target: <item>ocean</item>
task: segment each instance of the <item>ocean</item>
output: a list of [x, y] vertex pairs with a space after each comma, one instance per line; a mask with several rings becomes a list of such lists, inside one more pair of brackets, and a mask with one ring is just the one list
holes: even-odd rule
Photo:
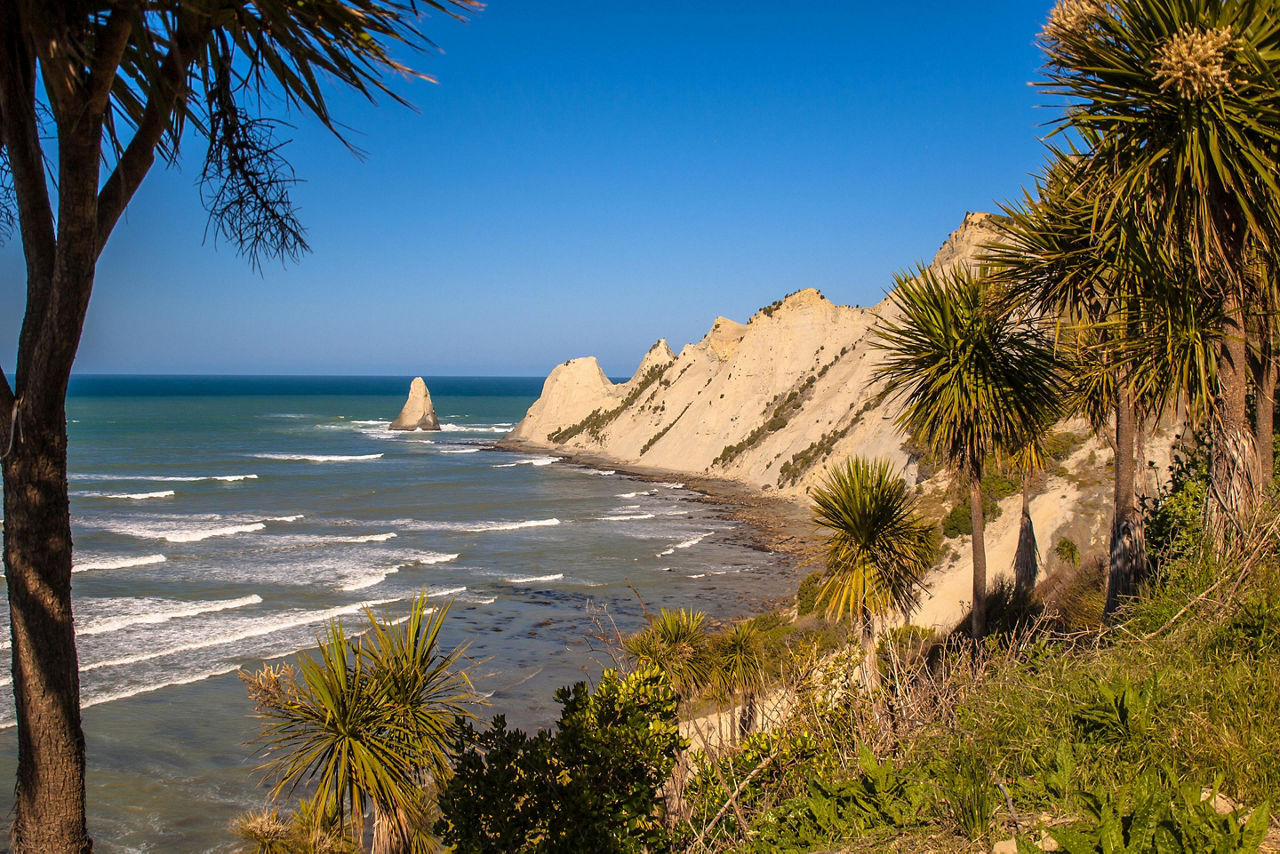
[[[542, 378], [428, 378], [443, 431], [404, 433], [387, 430], [408, 393], [409, 377], [74, 377], [69, 395], [70, 483], [75, 549], [73, 584], [89, 767], [90, 826], [98, 851], [222, 851], [235, 844], [227, 828], [236, 814], [267, 804], [252, 744], [258, 726], [237, 674], [311, 649], [327, 620], [358, 628], [366, 604], [391, 619], [403, 616], [417, 591], [452, 605], [444, 633], [446, 645], [467, 643], [488, 702], [480, 717], [501, 713], [522, 729], [548, 725], [558, 716], [552, 695], [556, 687], [595, 677], [611, 661], [602, 636], [643, 626], [642, 608], [693, 607], [719, 618], [741, 615], [796, 586], [796, 571], [777, 556], [748, 547], [743, 526], [678, 482], [652, 483], [542, 455], [501, 451], [494, 447], [540, 393]], [[8, 672], [0, 708], [0, 780], [13, 778], [17, 750]], [[11, 787], [0, 784], [0, 812], [11, 809]], [[6, 606], [0, 630], [6, 656], [9, 646]]]

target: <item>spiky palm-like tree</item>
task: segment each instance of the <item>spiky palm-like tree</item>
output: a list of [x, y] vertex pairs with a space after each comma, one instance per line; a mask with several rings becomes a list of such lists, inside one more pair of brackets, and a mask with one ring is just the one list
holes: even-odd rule
[[276, 795], [305, 783], [314, 785], [313, 807], [335, 816], [360, 839], [369, 805], [374, 811], [374, 854], [409, 851], [414, 831], [423, 825], [427, 803], [425, 785], [448, 774], [448, 728], [460, 717], [470, 717], [475, 695], [464, 667], [459, 664], [465, 648], [443, 651], [438, 636], [449, 608], [429, 609], [425, 596], [416, 597], [405, 620], [392, 624], [366, 610], [367, 632], [359, 638], [347, 638], [339, 621], [329, 623], [319, 641], [318, 658], [303, 656], [296, 669], [286, 665], [241, 675], [264, 727], [260, 740], [266, 760], [261, 769], [277, 779], [272, 793]]
[[825, 604], [827, 616], [838, 619], [847, 614], [858, 622], [864, 651], [863, 676], [869, 688], [875, 688], [879, 673], [875, 657], [875, 621], [894, 615], [907, 617], [918, 603], [924, 576], [936, 558], [932, 527], [917, 515], [914, 501], [903, 480], [892, 469], [888, 461], [852, 457], [830, 471], [825, 480], [813, 493], [814, 519], [822, 533], [825, 546], [826, 573], [817, 601]]
[[1174, 259], [1158, 253], [1159, 247], [1143, 240], [1138, 222], [1103, 227], [1096, 213], [1106, 186], [1093, 172], [1094, 164], [1078, 151], [1054, 152], [1049, 166], [1020, 203], [1007, 206], [1001, 241], [987, 253], [1006, 301], [1043, 314], [1057, 324], [1057, 347], [1069, 368], [1072, 388], [1067, 405], [1086, 416], [1097, 434], [1114, 429], [1114, 504], [1106, 614], [1110, 616], [1123, 598], [1133, 593], [1145, 569], [1145, 538], [1136, 494], [1137, 452], [1143, 437], [1143, 425], [1153, 423], [1181, 396], [1193, 417], [1207, 409], [1216, 368], [1214, 352], [1216, 307], [1201, 292], [1185, 288]]
[[878, 334], [886, 356], [880, 367], [880, 378], [890, 396], [902, 403], [898, 425], [941, 458], [968, 487], [972, 528], [973, 591], [972, 632], [976, 638], [986, 634], [987, 569], [981, 479], [988, 462], [1025, 446], [1046, 421], [1046, 412], [1056, 411], [1062, 394], [1059, 367], [1040, 324], [995, 298], [982, 274], [957, 267], [942, 273], [922, 267], [914, 276], [898, 276], [898, 288], [890, 295], [892, 313]]
[[1214, 426], [1212, 477], [1216, 499], [1226, 517], [1237, 517], [1252, 506], [1258, 480], [1256, 451], [1246, 418], [1248, 373], [1245, 311], [1254, 299], [1256, 281], [1249, 269], [1254, 253], [1274, 256], [1280, 247], [1280, 9], [1267, 0], [1059, 0], [1041, 36], [1048, 61], [1044, 90], [1067, 99], [1062, 124], [1087, 135], [1092, 142], [1087, 157], [1104, 184], [1095, 211], [1102, 228], [1125, 222], [1140, 224], [1147, 257], [1170, 256], [1189, 275], [1185, 284], [1212, 296], [1222, 309], [1212, 422]]
[[[734, 720], [735, 740], [748, 734], [754, 724], [755, 710], [755, 696], [765, 682], [763, 637], [758, 627], [750, 621], [736, 623], [728, 632], [716, 637], [712, 645], [711, 656], [716, 672], [715, 680], [730, 700], [731, 720]], [[739, 697], [742, 702], [741, 716], [736, 714]]]
[[639, 666], [654, 665], [668, 677], [677, 695], [682, 701], [690, 698], [695, 692], [711, 683], [715, 672], [710, 641], [704, 626], [706, 615], [702, 612], [682, 609], [675, 610], [664, 609], [641, 631], [631, 636], [625, 643], [627, 651]]
[[307, 250], [305, 232], [289, 194], [294, 181], [273, 116], [309, 114], [336, 133], [342, 132], [328, 100], [335, 92], [397, 99], [387, 79], [425, 76], [404, 64], [411, 55], [434, 48], [419, 27], [429, 9], [458, 17], [481, 6], [474, 0], [307, 0], [303, 2], [233, 2], [229, 0], [113, 0], [109, 2], [0, 0], [0, 238], [15, 224], [25, 263], [25, 306], [14, 365], [0, 367], [0, 466], [3, 470], [4, 570], [10, 611], [18, 761], [12, 836], [14, 852], [84, 852], [92, 848], [85, 821], [85, 753], [71, 594], [72, 543], [68, 492], [65, 396], [104, 248], [155, 162], [176, 166], [181, 154], [205, 159], [197, 173], [211, 233], [236, 245], [254, 264], [268, 257], [295, 258]]

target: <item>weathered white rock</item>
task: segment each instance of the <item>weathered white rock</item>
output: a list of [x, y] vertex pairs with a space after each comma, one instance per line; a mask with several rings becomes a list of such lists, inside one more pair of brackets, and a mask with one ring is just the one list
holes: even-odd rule
[[[575, 359], [554, 368], [540, 396], [507, 439], [553, 453], [581, 451], [625, 465], [727, 479], [803, 503], [831, 466], [855, 454], [887, 460], [915, 486], [922, 472], [898, 424], [899, 404], [883, 398], [877, 369], [885, 354], [878, 344], [877, 330], [897, 312], [889, 299], [869, 308], [834, 305], [814, 289], [803, 289], [756, 313], [744, 325], [720, 316], [700, 342], [685, 345], [674, 358], [664, 339], [652, 347], [627, 383], [611, 384], [594, 358]], [[949, 556], [930, 578], [931, 592], [913, 617], [920, 625], [950, 628], [964, 615], [973, 577], [968, 540], [949, 545]], [[1030, 510], [1040, 542], [1051, 543], [1073, 520], [1084, 496], [1081, 478], [1051, 475], [1043, 492], [1033, 497]], [[999, 237], [998, 220], [989, 214], [969, 214], [942, 246], [930, 266], [939, 272], [958, 265], [973, 266], [983, 247]], [[987, 528], [987, 554], [992, 582], [1009, 571], [1018, 537], [1020, 496], [1014, 495]], [[1106, 452], [1102, 444], [1090, 439], [1065, 464], [1076, 476]], [[918, 485], [941, 503], [946, 502], [947, 474], [939, 471]], [[1169, 446], [1156, 438], [1145, 446], [1149, 458], [1160, 448]], [[1088, 426], [1067, 424], [1060, 427], [1083, 436]]]
[[411, 383], [409, 394], [401, 413], [389, 427], [393, 430], [441, 430], [429, 391], [422, 377], [416, 377]]

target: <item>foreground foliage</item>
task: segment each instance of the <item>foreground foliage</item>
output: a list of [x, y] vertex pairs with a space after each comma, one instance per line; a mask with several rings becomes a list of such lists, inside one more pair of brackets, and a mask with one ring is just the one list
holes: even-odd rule
[[1066, 631], [1053, 613], [970, 647], [967, 641], [886, 638], [878, 652], [883, 681], [876, 693], [844, 690], [839, 678], [861, 655], [855, 648], [796, 684], [796, 710], [786, 727], [698, 761], [689, 794], [696, 827], [682, 840], [689, 851], [943, 851], [986, 850], [998, 839], [1016, 837], [1020, 851], [1121, 852], [1256, 852], [1270, 828], [1280, 786], [1280, 637], [1280, 517], [1274, 504], [1265, 509], [1249, 540], [1225, 555], [1214, 551], [1201, 526], [1209, 476], [1207, 457], [1184, 465], [1173, 490], [1149, 509], [1157, 571], [1113, 627]]
[[636, 852], [668, 849], [668, 832], [659, 791], [675, 767], [677, 754], [686, 745], [679, 735], [676, 719], [677, 698], [664, 674], [650, 666], [623, 677], [610, 669], [592, 692], [583, 682], [555, 694], [563, 709], [555, 731], [541, 731], [532, 736], [506, 727], [505, 716], [497, 716], [487, 730], [478, 732], [468, 724], [460, 732], [454, 748], [459, 757], [454, 774], [439, 796], [442, 817], [436, 828], [444, 842], [460, 852]]
[[367, 610], [364, 634], [348, 637], [337, 620], [329, 624], [319, 641], [318, 658], [303, 656], [297, 665], [266, 666], [256, 673], [241, 675], [264, 728], [259, 740], [266, 760], [260, 769], [275, 779], [273, 797], [307, 784], [315, 793], [298, 815], [315, 817], [303, 823], [340, 838], [362, 838], [367, 807], [373, 807], [375, 851], [406, 851], [423, 843], [431, 812], [430, 789], [448, 777], [450, 733], [459, 717], [468, 716], [475, 695], [461, 659], [464, 648], [442, 651], [438, 638], [449, 608], [429, 609], [425, 595], [416, 596], [406, 619], [394, 623]]

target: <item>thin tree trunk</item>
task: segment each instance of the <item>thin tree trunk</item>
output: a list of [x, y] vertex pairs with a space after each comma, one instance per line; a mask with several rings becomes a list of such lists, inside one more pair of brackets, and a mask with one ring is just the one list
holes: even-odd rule
[[985, 522], [982, 502], [981, 479], [977, 476], [971, 476], [969, 485], [972, 532], [973, 598], [971, 620], [971, 632], [975, 640], [984, 637], [987, 629], [986, 618], [987, 592], [987, 565], [985, 549]]
[[756, 697], [753, 691], [748, 691], [744, 693], [743, 705], [738, 722], [738, 730], [740, 738], [744, 738], [749, 735], [755, 726], [756, 710]]
[[1138, 582], [1145, 572], [1145, 541], [1142, 523], [1137, 507], [1135, 486], [1137, 468], [1135, 455], [1137, 442], [1137, 430], [1135, 404], [1132, 390], [1127, 382], [1122, 382], [1118, 390], [1115, 420], [1114, 498], [1114, 514], [1110, 541], [1109, 570], [1103, 619], [1109, 619], [1116, 611], [1123, 599], [1133, 596], [1136, 592]]
[[1258, 358], [1254, 377], [1256, 402], [1255, 413], [1255, 446], [1258, 459], [1258, 484], [1260, 490], [1267, 490], [1274, 480], [1274, 425], [1275, 393], [1277, 381], [1277, 366], [1274, 350], [1274, 340], [1269, 317], [1261, 321], [1262, 328], [1259, 335]]
[[1019, 536], [1014, 558], [1015, 596], [1019, 607], [1025, 609], [1029, 604], [1036, 583], [1038, 572], [1038, 550], [1033, 521], [1030, 514], [1030, 484], [1031, 476], [1029, 471], [1024, 474], [1022, 486], [1022, 509]]
[[871, 696], [880, 686], [881, 682], [878, 658], [876, 651], [876, 638], [873, 619], [869, 616], [864, 615], [860, 632], [860, 641], [863, 654], [862, 669], [864, 685], [867, 691]]
[[1227, 298], [1224, 312], [1226, 316], [1218, 366], [1218, 392], [1215, 404], [1211, 467], [1212, 505], [1217, 517], [1216, 531], [1220, 540], [1239, 528], [1256, 503], [1259, 476], [1257, 451], [1252, 430], [1247, 423], [1247, 345], [1242, 310], [1238, 298], [1233, 295]]
[[4, 564], [9, 601], [13, 658], [13, 678], [18, 740], [18, 762], [12, 844], [15, 852], [90, 852], [92, 848], [85, 822], [85, 743], [81, 727], [78, 669], [71, 605], [72, 542], [66, 480], [65, 417], [60, 403], [50, 418], [23, 406], [19, 411], [15, 435], [3, 464], [4, 498]]

